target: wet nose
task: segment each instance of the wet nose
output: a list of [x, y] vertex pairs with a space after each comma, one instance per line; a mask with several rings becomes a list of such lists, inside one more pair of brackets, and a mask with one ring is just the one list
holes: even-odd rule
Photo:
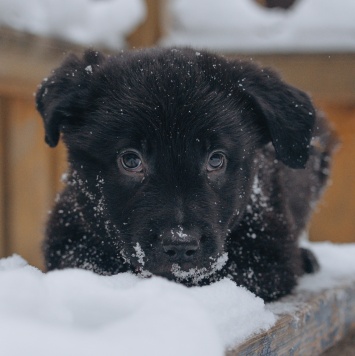
[[193, 257], [193, 255], [197, 252], [198, 248], [198, 244], [187, 244], [183, 243], [178, 245], [172, 244], [163, 244], [163, 248], [165, 253], [172, 259], [183, 260], [187, 260]]
[[197, 233], [193, 231], [186, 231], [179, 227], [178, 228], [169, 230], [163, 234], [162, 244], [164, 252], [168, 255], [170, 260], [179, 261], [187, 261], [193, 259], [199, 248], [199, 237]]

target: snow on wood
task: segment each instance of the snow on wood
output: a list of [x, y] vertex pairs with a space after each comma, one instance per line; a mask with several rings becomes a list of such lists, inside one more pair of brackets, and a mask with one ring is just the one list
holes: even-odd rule
[[284, 298], [280, 301], [268, 304], [267, 309], [271, 311], [278, 316], [278, 320], [273, 327], [266, 331], [253, 336], [227, 353], [228, 356], [238, 355], [294, 355], [316, 355], [320, 354], [346, 336], [350, 331], [355, 329], [355, 244], [337, 245], [325, 242], [323, 243], [307, 244], [307, 247], [313, 250], [317, 256], [321, 265], [321, 271], [313, 276], [309, 275], [302, 278], [300, 284], [294, 294]]
[[266, 354], [275, 352], [279, 354], [316, 354], [333, 344], [355, 325], [355, 244], [335, 245], [328, 243], [314, 243], [306, 245], [317, 255], [321, 265], [321, 272], [303, 277], [294, 294], [274, 303], [266, 304], [260, 299], [226, 278], [209, 286], [188, 288], [157, 277], [143, 279], [128, 273], [111, 276], [100, 276], [88, 271], [73, 269], [44, 273], [30, 266], [19, 255], [0, 260], [0, 331], [1, 335], [0, 354], [16, 356], [29, 355], [47, 355], [49, 350], [51, 355], [76, 354], [94, 355], [101, 354], [146, 355], [222, 355], [226, 350], [229, 355]]
[[170, 31], [162, 43], [166, 45], [188, 45], [228, 52], [294, 52], [355, 51], [355, 2], [351, 0], [343, 0], [339, 2], [332, 0], [299, 0], [288, 10], [276, 8], [268, 9], [259, 5], [253, 0], [225, 0], [221, 1], [209, 0], [169, 0], [169, 8], [172, 18]]
[[0, 25], [5, 25], [14, 29], [46, 37], [54, 37], [62, 39], [86, 46], [104, 46], [114, 49], [124, 48], [126, 46], [125, 37], [145, 18], [145, 5], [144, 0], [117, 0], [105, 1], [83, 0], [63, 0], [59, 1], [55, 0], [0, 0]]
[[355, 327], [355, 279], [347, 281], [343, 281], [343, 285], [334, 288], [326, 289], [320, 292], [305, 292], [293, 297], [284, 298], [283, 302], [286, 307], [298, 305], [295, 309], [285, 310], [279, 314], [279, 319], [273, 327], [266, 331], [252, 337], [248, 340], [227, 353], [228, 356], [259, 355], [318, 355], [334, 345], [349, 334]]

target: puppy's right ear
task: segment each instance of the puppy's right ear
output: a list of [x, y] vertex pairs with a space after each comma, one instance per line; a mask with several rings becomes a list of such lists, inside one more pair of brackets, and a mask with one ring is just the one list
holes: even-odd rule
[[67, 123], [73, 123], [78, 120], [87, 103], [91, 81], [100, 64], [105, 60], [105, 56], [98, 52], [89, 49], [80, 60], [76, 55], [69, 55], [59, 68], [57, 68], [49, 78], [45, 78], [39, 88], [36, 95], [36, 106], [44, 121], [45, 133], [45, 141], [51, 147], [55, 147], [58, 143], [60, 135], [61, 126]]

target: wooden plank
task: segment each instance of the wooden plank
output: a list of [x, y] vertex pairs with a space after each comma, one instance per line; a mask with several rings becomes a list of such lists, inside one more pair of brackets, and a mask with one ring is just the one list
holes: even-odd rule
[[5, 180], [5, 149], [4, 145], [5, 131], [5, 103], [3, 98], [0, 98], [0, 258], [5, 256], [6, 245], [5, 238], [5, 188], [4, 184]]
[[50, 150], [43, 142], [44, 133], [39, 115], [35, 112], [33, 100], [9, 99], [7, 145], [8, 149], [7, 172], [8, 176], [7, 180], [8, 184], [7, 188], [8, 204], [7, 208], [9, 253], [18, 253], [27, 260], [30, 264], [41, 267], [41, 257], [40, 244], [43, 237], [43, 228], [47, 211], [50, 207], [53, 195], [53, 184], [51, 180], [51, 159]]
[[343, 339], [339, 341], [336, 345], [332, 347], [324, 353], [323, 352], [322, 356], [353, 356], [355, 352], [355, 328], [350, 334]]
[[4, 27], [0, 27], [0, 94], [30, 97], [36, 90], [37, 85], [41, 82], [43, 78], [49, 74], [51, 70], [58, 66], [68, 52], [80, 53], [83, 51], [83, 47], [72, 44], [68, 42], [55, 39], [40, 37], [11, 29]]
[[343, 103], [355, 101], [355, 87], [354, 83], [355, 73], [355, 54], [338, 53], [320, 54], [309, 54], [311, 53], [299, 54], [293, 53], [291, 54], [256, 54], [244, 55], [241, 57], [250, 58], [266, 66], [270, 66], [278, 70], [286, 81], [306, 91], [316, 98], [333, 102], [339, 102]]
[[227, 356], [266, 355], [280, 356], [283, 355], [319, 355], [342, 339], [355, 328], [355, 281], [353, 280], [340, 287], [334, 288], [317, 293], [309, 293], [307, 296], [304, 292], [294, 296], [287, 297], [283, 299], [283, 303], [299, 301], [299, 307], [297, 311], [286, 314], [280, 315], [279, 319], [275, 325], [267, 331], [254, 336], [241, 345], [226, 353]]
[[165, 0], [145, 0], [146, 8], [146, 17], [144, 21], [137, 28], [134, 32], [127, 37], [127, 40], [131, 48], [139, 48], [153, 46], [157, 44], [159, 40], [162, 36], [164, 31], [163, 14], [165, 15]]
[[[0, 27], [0, 81], [0, 93], [12, 93], [18, 95], [31, 95], [43, 78], [48, 75], [53, 68], [58, 66], [68, 52], [81, 53], [85, 48], [55, 39], [43, 38], [2, 27]], [[317, 98], [333, 101], [353, 101], [355, 96], [355, 86], [353, 80], [355, 76], [355, 54], [338, 53], [320, 54], [258, 54], [242, 55], [265, 65], [277, 68], [289, 82], [309, 92]], [[156, 44], [164, 32], [166, 19], [165, 0], [147, 0], [148, 15], [146, 20], [129, 38], [130, 46], [135, 47], [143, 47]], [[233, 57], [237, 55], [228, 54]]]
[[319, 101], [317, 104], [328, 116], [334, 125], [341, 141], [341, 145], [334, 158], [331, 176], [332, 183], [327, 189], [324, 196], [313, 217], [310, 232], [310, 236], [312, 240], [317, 241], [326, 240], [338, 242], [355, 242], [355, 167], [354, 163], [355, 151], [355, 103], [346, 105], [335, 104], [330, 102]]

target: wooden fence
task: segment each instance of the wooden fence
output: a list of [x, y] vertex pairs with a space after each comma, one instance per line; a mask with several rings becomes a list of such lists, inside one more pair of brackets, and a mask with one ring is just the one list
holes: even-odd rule
[[[46, 215], [60, 186], [59, 178], [65, 167], [65, 149], [61, 146], [53, 150], [46, 146], [43, 139], [44, 134], [40, 118], [35, 109], [33, 94], [44, 76], [49, 74], [51, 69], [57, 66], [68, 51], [81, 52], [82, 48], [64, 42], [37, 37], [2, 28], [0, 32], [0, 230], [0, 257], [18, 253], [35, 266], [42, 267], [40, 248]], [[312, 222], [311, 229], [311, 240], [329, 240], [339, 242], [355, 242], [355, 165], [353, 164], [355, 155], [355, 54], [334, 54], [253, 55], [254, 59], [266, 65], [273, 65], [280, 70], [286, 80], [311, 93], [316, 103], [330, 118], [339, 134], [343, 144], [336, 156], [332, 177], [334, 182], [329, 188]], [[129, 39], [132, 47], [148, 46], [156, 43], [162, 32], [162, 1], [147, 0], [149, 17]]]
[[65, 170], [65, 152], [63, 146], [56, 150], [52, 150], [44, 144], [44, 133], [40, 117], [35, 108], [34, 96], [37, 86], [50, 71], [58, 65], [68, 51], [81, 52], [81, 48], [68, 43], [39, 38], [34, 36], [2, 28], [0, 32], [0, 182], [0, 258], [15, 253], [20, 254], [35, 266], [42, 267], [40, 244], [43, 237], [43, 228], [47, 213], [51, 206], [56, 193], [60, 187], [60, 173]]

